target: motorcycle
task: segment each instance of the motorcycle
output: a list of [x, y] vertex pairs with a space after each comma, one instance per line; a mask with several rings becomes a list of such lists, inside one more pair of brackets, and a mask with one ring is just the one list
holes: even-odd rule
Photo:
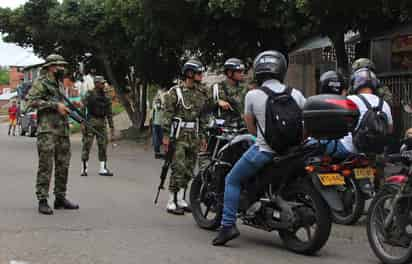
[[[387, 178], [381, 190], [375, 197], [372, 202], [368, 213], [367, 224], [367, 232], [368, 240], [376, 256], [385, 264], [404, 264], [412, 262], [412, 136], [408, 135], [403, 141], [403, 145], [399, 154], [392, 154], [387, 157], [388, 162], [395, 163], [400, 163], [402, 167], [400, 173]], [[405, 107], [405, 112], [412, 113], [412, 109]]]
[[322, 161], [315, 164], [309, 169], [318, 173], [335, 174], [340, 175], [344, 177], [344, 184], [336, 188], [343, 205], [343, 210], [339, 211], [332, 210], [333, 221], [338, 224], [349, 225], [355, 224], [359, 220], [363, 213], [365, 208], [365, 201], [372, 198], [375, 190], [374, 185], [375, 169], [371, 166], [368, 158], [362, 154], [354, 154], [347, 157], [344, 161], [334, 160], [328, 156], [322, 157]]
[[[327, 241], [330, 234], [332, 221], [329, 206], [336, 208], [343, 207], [339, 204], [337, 191], [332, 191], [336, 186], [328, 187], [323, 184], [318, 175], [308, 173], [304, 168], [311, 165], [311, 157], [319, 153], [320, 147], [311, 144], [294, 147], [288, 154], [274, 159], [272, 163], [264, 168], [256, 177], [243, 185], [239, 206], [239, 217], [245, 225], [270, 232], [277, 230], [287, 248], [297, 253], [306, 254], [313, 254], [321, 249]], [[198, 226], [205, 229], [214, 230], [219, 227], [222, 216], [225, 177], [233, 165], [254, 142], [254, 137], [250, 135], [239, 135], [223, 147], [219, 152], [216, 158], [203, 173], [198, 175], [194, 180], [191, 187], [190, 198], [193, 216]]]

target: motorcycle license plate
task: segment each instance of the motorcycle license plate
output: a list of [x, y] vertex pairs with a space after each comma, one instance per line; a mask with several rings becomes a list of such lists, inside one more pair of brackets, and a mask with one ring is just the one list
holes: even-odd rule
[[374, 172], [373, 168], [369, 167], [367, 168], [358, 168], [354, 169], [355, 177], [355, 179], [359, 179], [357, 180], [364, 179], [370, 179], [374, 178]]
[[344, 178], [341, 174], [335, 173], [331, 173], [327, 174], [318, 174], [318, 176], [323, 186], [329, 186], [344, 185], [345, 183]]

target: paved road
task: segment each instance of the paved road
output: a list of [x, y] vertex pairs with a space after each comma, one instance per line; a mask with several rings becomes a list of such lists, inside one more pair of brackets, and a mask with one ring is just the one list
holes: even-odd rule
[[158, 182], [159, 162], [152, 159], [152, 154], [133, 143], [123, 142], [116, 148], [110, 150], [111, 166], [117, 175], [112, 178], [96, 176], [97, 166], [96, 155], [92, 159], [89, 177], [79, 177], [80, 141], [77, 137], [72, 140], [73, 154], [69, 183], [69, 197], [80, 203], [81, 209], [77, 212], [58, 212], [52, 216], [42, 216], [37, 213], [33, 190], [37, 161], [35, 149], [35, 139], [24, 137], [6, 137], [6, 127], [0, 125], [0, 167], [2, 184], [0, 186], [0, 264], [19, 263], [42, 264], [46, 263], [71, 264], [137, 263], [154, 264], [163, 263], [194, 264], [221, 263], [230, 264], [234, 263], [321, 264], [378, 263], [367, 244], [364, 227], [334, 227], [333, 234], [326, 247], [316, 257], [306, 257], [293, 254], [283, 249], [281, 243], [276, 235], [254, 230], [241, 226], [242, 236], [226, 248], [214, 248], [209, 244], [215, 233], [197, 229], [190, 215], [184, 217], [170, 216], [163, 211], [167, 193], [162, 193], [161, 207], [153, 207], [154, 188]]

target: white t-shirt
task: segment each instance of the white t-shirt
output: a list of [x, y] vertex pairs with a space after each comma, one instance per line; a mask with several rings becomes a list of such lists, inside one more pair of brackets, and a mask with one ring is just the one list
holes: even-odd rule
[[[251, 114], [256, 117], [256, 122], [258, 122], [262, 130], [265, 131], [265, 127], [266, 103], [268, 96], [262, 90], [255, 89], [248, 92], [245, 98], [245, 114]], [[285, 85], [276, 80], [269, 80], [264, 82], [262, 86], [268, 87], [276, 93], [281, 93], [285, 91], [286, 87]], [[268, 152], [273, 153], [274, 151], [267, 145], [265, 140], [258, 127], [257, 132], [256, 146], [257, 145], [260, 151]], [[297, 103], [300, 108], [303, 108], [306, 101], [305, 97], [302, 94], [299, 90], [293, 89], [291, 94], [294, 99]]]
[[[367, 107], [364, 103], [359, 97], [355, 95], [348, 96], [348, 98], [356, 104], [360, 112], [360, 117], [357, 126], [358, 127], [362, 119], [367, 111]], [[341, 142], [348, 151], [353, 153], [357, 153], [357, 151], [353, 143], [352, 134], [353, 133], [350, 133], [342, 139], [341, 138]], [[377, 96], [373, 94], [362, 94], [363, 97], [370, 103], [372, 107], [377, 107], [379, 104], [380, 98]], [[387, 102], [384, 102], [382, 111], [387, 114], [388, 120], [389, 125], [393, 125], [393, 120], [390, 107]]]

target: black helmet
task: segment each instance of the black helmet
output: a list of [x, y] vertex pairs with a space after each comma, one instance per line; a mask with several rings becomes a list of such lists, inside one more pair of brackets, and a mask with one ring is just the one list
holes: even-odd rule
[[188, 71], [192, 71], [195, 73], [201, 73], [205, 71], [205, 67], [203, 65], [199, 60], [195, 59], [191, 59], [186, 62], [185, 63], [182, 68], [182, 74], [185, 78]]
[[379, 81], [376, 76], [370, 69], [366, 68], [361, 68], [354, 72], [351, 77], [351, 85], [352, 91], [353, 93], [357, 93], [360, 89], [365, 88], [371, 88], [375, 94], [376, 91], [379, 87]]
[[282, 82], [283, 82], [288, 68], [287, 61], [284, 55], [277, 51], [269, 50], [271, 51], [266, 51], [261, 53], [255, 58], [253, 66], [254, 66], [254, 75], [257, 80], [261, 79], [264, 76], [270, 76]]
[[225, 74], [226, 74], [228, 70], [237, 71], [243, 71], [245, 70], [245, 66], [241, 60], [236, 58], [231, 58], [227, 60], [226, 60], [224, 64], [224, 70]]
[[376, 68], [375, 65], [370, 59], [366, 58], [358, 58], [352, 65], [352, 73], [353, 73], [362, 68], [366, 68], [374, 72], [375, 72]]
[[341, 95], [343, 90], [345, 89], [345, 83], [343, 75], [334, 71], [329, 71], [321, 75], [320, 80], [320, 93], [323, 94], [336, 94]]

